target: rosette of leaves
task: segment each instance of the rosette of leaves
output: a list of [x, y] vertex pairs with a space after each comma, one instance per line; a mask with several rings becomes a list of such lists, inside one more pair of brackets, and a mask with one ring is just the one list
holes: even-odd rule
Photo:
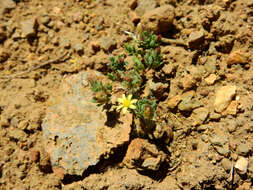
[[131, 70], [126, 72], [126, 76], [124, 78], [123, 84], [128, 90], [129, 94], [131, 94], [136, 95], [136, 94], [140, 89], [142, 82], [142, 78], [138, 70], [132, 69]]

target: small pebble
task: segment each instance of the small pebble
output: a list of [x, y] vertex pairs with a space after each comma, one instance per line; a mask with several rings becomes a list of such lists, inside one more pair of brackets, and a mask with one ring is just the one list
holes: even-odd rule
[[249, 162], [247, 158], [241, 157], [237, 160], [237, 161], [235, 165], [235, 170], [236, 168], [237, 173], [243, 175], [247, 173], [248, 166], [248, 162]]

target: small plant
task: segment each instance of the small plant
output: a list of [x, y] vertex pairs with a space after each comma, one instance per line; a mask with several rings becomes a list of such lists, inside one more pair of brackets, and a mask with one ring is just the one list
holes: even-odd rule
[[97, 80], [92, 80], [90, 81], [91, 87], [91, 89], [94, 93], [92, 101], [95, 103], [99, 103], [97, 104], [101, 105], [109, 102], [110, 100], [112, 88], [113, 87], [109, 84], [103, 84], [103, 82], [102, 81], [98, 82]]
[[116, 111], [122, 111], [124, 115], [128, 111], [132, 112], [136, 117], [140, 118], [145, 121], [154, 120], [156, 115], [155, 113], [156, 107], [156, 103], [152, 97], [145, 97], [141, 98], [143, 91], [143, 86], [145, 86], [146, 79], [145, 74], [148, 70], [152, 69], [155, 70], [159, 68], [163, 65], [162, 57], [160, 49], [160, 41], [161, 37], [154, 34], [153, 32], [143, 31], [138, 39], [136, 38], [131, 42], [124, 45], [125, 50], [128, 55], [132, 57], [132, 65], [126, 61], [127, 55], [124, 54], [116, 57], [111, 57], [108, 66], [108, 70], [107, 75], [108, 79], [112, 81], [112, 84], [117, 83], [121, 83], [124, 88], [124, 92], [121, 98], [118, 98], [117, 103], [112, 104], [111, 99], [113, 89], [110, 84], [105, 84], [101, 81], [99, 82], [95, 80], [91, 82], [91, 89], [93, 90], [94, 94], [93, 100], [100, 104], [111, 104], [116, 107]]

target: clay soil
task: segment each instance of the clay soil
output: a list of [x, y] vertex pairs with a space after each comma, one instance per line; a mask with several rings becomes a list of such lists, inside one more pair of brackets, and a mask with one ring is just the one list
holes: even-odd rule
[[[0, 190], [69, 189], [167, 189], [171, 190], [182, 189], [230, 189], [251, 190], [253, 183], [253, 37], [253, 2], [249, 0], [139, 0], [135, 1], [121, 0], [22, 0], [17, 1], [1, 0], [0, 15], [0, 149]], [[125, 152], [121, 153], [119, 158], [112, 158], [81, 176], [63, 177], [51, 169], [50, 160], [43, 147], [42, 130], [41, 124], [45, 116], [47, 107], [51, 105], [50, 99], [57, 91], [66, 75], [72, 75], [88, 69], [103, 71], [108, 63], [109, 57], [118, 55], [123, 52], [123, 44], [131, 39], [124, 31], [135, 32], [136, 26], [144, 14], [156, 8], [168, 4], [174, 7], [175, 13], [171, 30], [161, 34], [165, 39], [180, 39], [183, 43], [162, 44], [163, 59], [168, 63], [161, 71], [158, 76], [164, 76], [168, 82], [169, 86], [159, 104], [157, 112], [166, 119], [171, 126], [174, 137], [170, 143], [166, 152], [171, 155], [165, 167], [156, 172], [141, 172], [125, 167], [120, 161], [124, 156]], [[227, 103], [226, 109], [221, 112], [215, 111], [214, 104], [216, 93], [223, 86], [236, 86], [236, 92]], [[175, 96], [188, 94], [192, 93], [199, 106], [194, 107], [196, 102], [185, 102], [179, 106]], [[246, 158], [248, 163], [247, 170], [240, 173], [234, 166], [241, 157]], [[107, 36], [111, 39], [103, 40], [103, 36]]]

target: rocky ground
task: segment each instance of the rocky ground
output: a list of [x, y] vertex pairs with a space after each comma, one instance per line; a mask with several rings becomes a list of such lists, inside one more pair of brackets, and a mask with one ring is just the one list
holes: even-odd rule
[[[0, 7], [0, 182], [0, 189], [13, 189], [17, 190], [40, 189], [164, 189], [170, 190], [185, 189], [226, 189], [251, 190], [253, 185], [253, 21], [253, 1], [246, 0], [55, 0], [0, 0]], [[113, 119], [108, 117], [103, 109], [90, 102], [91, 94], [86, 77], [95, 75], [102, 78], [110, 56], [118, 55], [123, 52], [123, 44], [131, 39], [125, 31], [139, 34], [140, 25], [150, 28], [157, 34], [162, 35], [163, 42], [161, 50], [165, 64], [158, 73], [147, 73], [148, 83], [144, 86], [146, 93], [162, 94], [156, 111], [159, 119], [159, 126], [152, 132], [152, 136], [166, 135], [158, 141], [132, 136], [133, 119], [130, 113], [120, 117], [120, 122], [111, 127]]]

